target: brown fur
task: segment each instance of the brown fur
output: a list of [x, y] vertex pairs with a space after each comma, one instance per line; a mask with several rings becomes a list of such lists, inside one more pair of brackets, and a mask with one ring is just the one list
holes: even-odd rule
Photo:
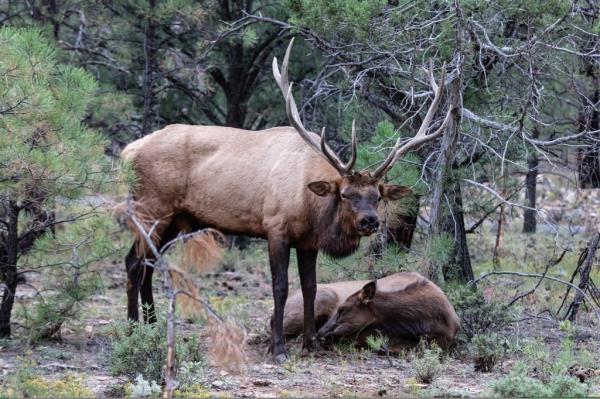
[[[324, 337], [355, 339], [358, 344], [363, 344], [368, 336], [378, 332], [388, 337], [393, 350], [416, 344], [422, 338], [437, 341], [438, 345], [445, 348], [451, 344], [459, 329], [459, 320], [453, 308], [440, 288], [433, 283], [417, 273], [396, 273], [376, 281], [375, 285], [368, 281], [350, 281], [318, 285], [315, 306], [315, 314], [321, 316], [321, 325], [318, 326], [320, 335]], [[297, 291], [291, 294], [284, 313], [284, 331], [287, 336], [300, 334], [303, 313], [302, 308], [301, 294]], [[369, 288], [374, 288], [374, 292], [367, 292]]]
[[122, 157], [130, 162], [137, 177], [133, 195], [146, 220], [162, 220], [156, 234], [161, 235], [175, 217], [184, 213], [191, 223], [200, 227], [214, 227], [225, 233], [240, 234], [257, 237], [283, 239], [301, 248], [321, 249], [335, 257], [346, 256], [357, 249], [362, 233], [356, 227], [356, 207], [344, 206], [338, 195], [319, 196], [307, 188], [310, 183], [324, 181], [331, 183], [332, 195], [352, 187], [360, 196], [368, 192], [377, 198], [378, 181], [365, 172], [344, 177], [301, 139], [293, 128], [281, 127], [255, 132], [231, 128], [178, 125], [171, 125], [130, 144], [123, 150]]

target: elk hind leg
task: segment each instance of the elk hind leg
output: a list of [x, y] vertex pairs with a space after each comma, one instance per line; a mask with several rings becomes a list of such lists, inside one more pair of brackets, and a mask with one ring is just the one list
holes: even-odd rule
[[133, 321], [139, 321], [138, 297], [140, 292], [140, 278], [141, 260], [137, 254], [137, 243], [134, 243], [132, 246], [125, 259], [126, 270], [127, 274], [127, 298], [128, 310], [127, 312], [128, 320]]
[[315, 306], [315, 299], [317, 290], [316, 277], [316, 265], [317, 251], [312, 250], [308, 251], [297, 249], [297, 254], [299, 273], [303, 298], [304, 316], [303, 333], [302, 350], [309, 352], [314, 351], [316, 339]]
[[276, 363], [283, 363], [287, 358], [284, 344], [283, 333], [283, 320], [285, 304], [287, 299], [288, 291], [288, 271], [290, 251], [289, 243], [285, 241], [276, 239], [269, 239], [269, 257], [272, 279], [272, 286], [274, 301], [274, 310], [272, 322], [271, 341], [270, 350]]

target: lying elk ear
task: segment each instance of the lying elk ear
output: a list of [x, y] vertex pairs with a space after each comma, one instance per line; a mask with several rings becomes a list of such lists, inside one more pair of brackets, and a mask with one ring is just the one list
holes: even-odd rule
[[315, 194], [319, 196], [325, 196], [331, 194], [337, 193], [338, 189], [338, 185], [334, 182], [320, 181], [315, 181], [317, 182], [312, 182], [308, 184], [308, 188]]
[[384, 184], [379, 184], [379, 191], [383, 199], [388, 200], [398, 200], [413, 193], [412, 190], [408, 187], [398, 185]]
[[368, 304], [373, 298], [375, 294], [376, 290], [376, 280], [375, 280], [368, 283], [363, 287], [358, 296], [359, 301], [363, 304]]

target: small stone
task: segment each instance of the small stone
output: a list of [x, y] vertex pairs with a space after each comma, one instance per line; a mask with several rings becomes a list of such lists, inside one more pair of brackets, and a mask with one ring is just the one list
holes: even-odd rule
[[222, 381], [216, 380], [211, 383], [212, 388], [213, 387], [219, 389], [223, 388], [225, 385], [226, 384]]

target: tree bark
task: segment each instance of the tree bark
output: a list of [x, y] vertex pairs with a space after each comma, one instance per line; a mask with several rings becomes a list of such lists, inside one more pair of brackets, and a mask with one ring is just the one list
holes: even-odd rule
[[152, 132], [154, 125], [153, 114], [156, 101], [154, 92], [158, 66], [157, 63], [156, 38], [156, 28], [153, 15], [156, 3], [156, 0], [149, 0], [150, 11], [151, 15], [147, 18], [146, 23], [143, 46], [144, 56], [144, 66], [142, 94], [143, 94], [143, 107], [141, 131], [141, 135], [144, 136]]
[[[539, 162], [537, 153], [534, 151], [529, 155], [528, 162], [528, 168], [526, 176], [526, 197], [528, 206], [533, 209], [526, 209], [524, 213], [523, 232], [526, 233], [536, 233], [537, 217], [535, 209], [536, 207], [537, 182]], [[533, 138], [537, 139], [539, 135], [538, 129], [534, 127], [533, 134]]]
[[[590, 87], [594, 88], [589, 99], [583, 98], [580, 101], [582, 105], [578, 117], [579, 132], [600, 130], [600, 110], [597, 105], [600, 100], [600, 68], [596, 59], [590, 56], [581, 56], [582, 71], [582, 75], [589, 77], [590, 81], [584, 83]], [[598, 136], [596, 133], [595, 137], [585, 140], [589, 147], [578, 150], [578, 180], [581, 188], [600, 188], [600, 146], [597, 141]], [[590, 37], [589, 41], [582, 47], [582, 53], [586, 54], [598, 48], [599, 42], [598, 35]], [[590, 7], [589, 14], [583, 17], [589, 21], [590, 25], [597, 23], [600, 8], [594, 5]]]
[[[444, 232], [444, 211], [451, 212], [452, 209], [445, 210], [446, 195], [449, 187], [457, 183], [450, 182], [452, 169], [456, 156], [458, 142], [460, 130], [460, 123], [462, 104], [461, 94], [462, 76], [462, 68], [459, 68], [458, 75], [452, 83], [450, 89], [449, 106], [454, 107], [453, 114], [451, 119], [442, 137], [441, 150], [441, 154], [434, 173], [433, 184], [434, 189], [432, 201], [428, 249], [434, 242]], [[431, 280], [439, 284], [444, 282], [444, 273], [441, 265], [434, 260], [429, 262], [429, 269], [428, 273]], [[455, 245], [460, 242], [455, 237], [454, 241]], [[455, 248], [454, 251], [457, 253], [463, 252]], [[447, 265], [448, 268], [454, 268], [455, 265]], [[464, 232], [464, 221], [462, 221], [462, 229]], [[463, 60], [459, 60], [460, 65]], [[466, 247], [466, 240], [464, 243]]]
[[446, 195], [450, 204], [450, 213], [444, 217], [442, 230], [454, 237], [454, 243], [449, 262], [442, 267], [443, 274], [445, 281], [458, 281], [466, 283], [474, 279], [474, 278], [467, 241], [462, 202], [462, 195], [460, 182], [455, 179], [453, 183], [448, 189]]
[[20, 209], [14, 201], [9, 200], [7, 206], [7, 219], [8, 223], [5, 244], [6, 250], [0, 260], [0, 267], [2, 270], [2, 274], [4, 281], [2, 301], [0, 308], [0, 337], [5, 338], [10, 337], [11, 331], [10, 323], [12, 310], [14, 302], [17, 283], [17, 267], [18, 245], [18, 222]]
[[590, 272], [594, 262], [595, 253], [600, 242], [600, 233], [595, 233], [586, 250], [587, 251], [587, 255], [582, 265], [580, 273], [580, 281], [578, 287], [581, 290], [576, 292], [575, 297], [569, 308], [570, 310], [568, 318], [571, 322], [576, 322], [576, 319], [579, 308], [584, 298], [581, 292], [585, 292], [588, 288], [590, 277]]

